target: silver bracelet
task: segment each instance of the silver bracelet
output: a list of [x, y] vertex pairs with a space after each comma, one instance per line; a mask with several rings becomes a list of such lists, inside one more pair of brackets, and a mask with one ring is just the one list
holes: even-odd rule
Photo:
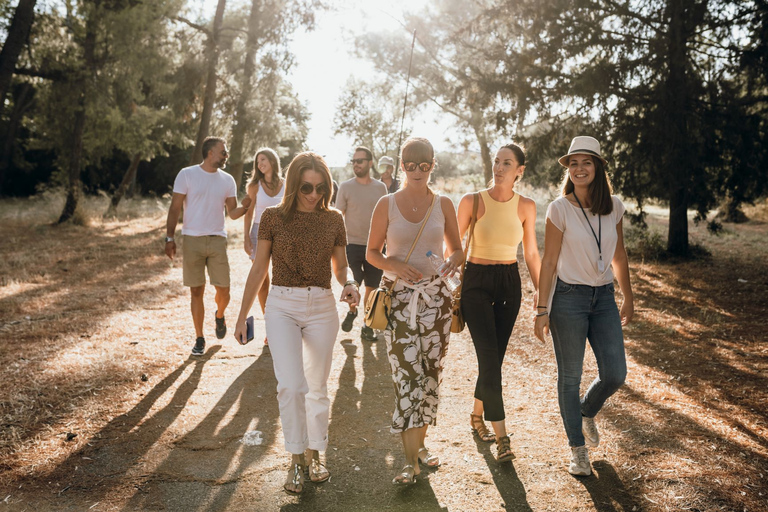
[[538, 313], [534, 316], [539, 317], [544, 316], [548, 316], [548, 312], [545, 311], [545, 312]]

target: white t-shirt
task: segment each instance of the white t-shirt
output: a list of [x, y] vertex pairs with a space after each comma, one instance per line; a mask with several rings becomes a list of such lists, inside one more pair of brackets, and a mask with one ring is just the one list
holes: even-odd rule
[[184, 221], [182, 227], [182, 235], [201, 236], [215, 235], [226, 237], [225, 222], [225, 200], [231, 197], [236, 198], [237, 192], [235, 180], [231, 175], [221, 170], [211, 173], [207, 172], [199, 164], [182, 169], [178, 174], [174, 183], [173, 192], [187, 195], [184, 202]]
[[[546, 217], [563, 233], [561, 249], [557, 265], [557, 277], [566, 283], [593, 286], [602, 286], [613, 282], [614, 277], [611, 265], [618, 240], [617, 225], [622, 219], [626, 208], [618, 197], [612, 195], [613, 209], [609, 215], [596, 216], [585, 207], [586, 219], [580, 207], [572, 203], [565, 197], [558, 198], [548, 206]], [[603, 271], [599, 270], [599, 252], [596, 236], [601, 239]], [[589, 228], [590, 224], [595, 233]]]

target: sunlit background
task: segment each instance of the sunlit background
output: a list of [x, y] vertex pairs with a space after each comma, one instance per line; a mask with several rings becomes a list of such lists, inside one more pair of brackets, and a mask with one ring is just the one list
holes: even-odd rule
[[[318, 11], [315, 29], [311, 32], [300, 29], [293, 38], [290, 47], [296, 58], [296, 62], [290, 73], [289, 78], [300, 99], [305, 103], [312, 116], [308, 123], [309, 132], [307, 142], [308, 148], [325, 155], [330, 166], [344, 166], [351, 154], [354, 142], [349, 137], [333, 134], [333, 119], [341, 90], [349, 77], [364, 79], [378, 73], [375, 65], [368, 60], [356, 57], [354, 53], [354, 38], [368, 31], [406, 31], [401, 22], [404, 10], [415, 11], [424, 6], [428, 0], [390, 0], [386, 2], [371, 0], [329, 0], [330, 9]], [[412, 134], [430, 138], [437, 152], [451, 149], [454, 131], [450, 122], [435, 108], [428, 108], [417, 116], [410, 115], [410, 109], [406, 109], [406, 120], [413, 128]], [[218, 0], [202, 0], [199, 7], [207, 19], [213, 18]]]

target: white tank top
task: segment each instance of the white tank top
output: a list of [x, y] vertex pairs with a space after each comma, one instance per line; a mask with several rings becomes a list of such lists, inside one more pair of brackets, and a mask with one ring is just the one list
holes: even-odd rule
[[[445, 225], [445, 219], [442, 211], [440, 194], [436, 194], [434, 207], [417, 243], [407, 263], [414, 267], [426, 277], [432, 276], [436, 274], [426, 255], [429, 251], [442, 257]], [[386, 236], [386, 251], [388, 255], [404, 262], [421, 227], [421, 222], [413, 223], [405, 219], [398, 208], [393, 193], [387, 196], [389, 203], [388, 219], [389, 223]], [[397, 276], [393, 272], [385, 271], [384, 275], [388, 278], [394, 280]]]
[[261, 216], [266, 208], [280, 204], [284, 195], [284, 187], [285, 183], [283, 179], [280, 189], [274, 197], [269, 196], [265, 191], [265, 187], [260, 182], [256, 198], [256, 208], [254, 212], [254, 216], [253, 223], [256, 224], [260, 223]]

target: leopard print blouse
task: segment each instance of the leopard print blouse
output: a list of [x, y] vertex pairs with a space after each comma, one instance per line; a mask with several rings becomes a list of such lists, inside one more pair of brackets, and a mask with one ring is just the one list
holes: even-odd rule
[[331, 258], [335, 246], [347, 246], [347, 239], [343, 216], [338, 210], [303, 212], [297, 210], [289, 223], [284, 222], [279, 212], [279, 206], [267, 208], [262, 215], [259, 228], [258, 239], [272, 242], [271, 254], [272, 260], [272, 283], [277, 286], [294, 287], [306, 287], [313, 286], [331, 289]]

